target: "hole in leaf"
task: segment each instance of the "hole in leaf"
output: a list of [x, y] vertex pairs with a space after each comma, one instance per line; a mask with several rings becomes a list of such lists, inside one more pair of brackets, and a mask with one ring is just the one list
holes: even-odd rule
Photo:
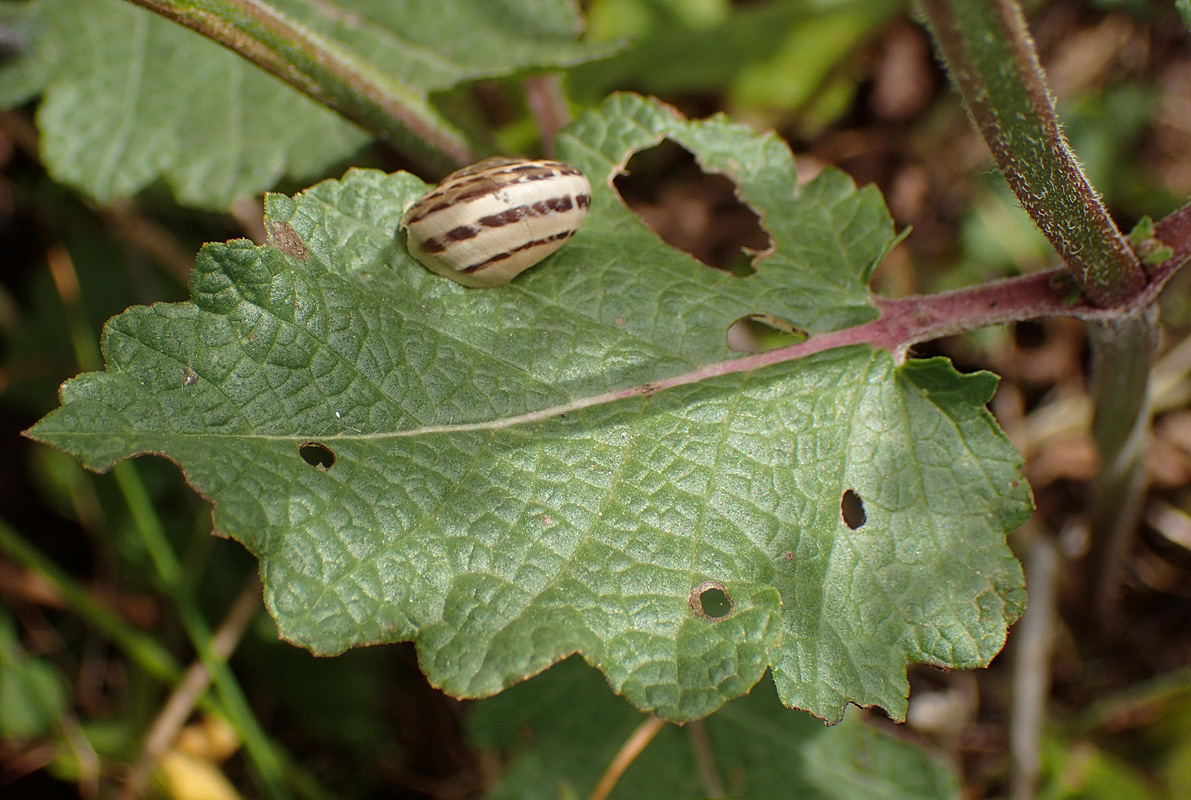
[[863, 501], [859, 495], [852, 489], [848, 489], [843, 493], [841, 504], [841, 512], [844, 523], [852, 530], [857, 530], [865, 524], [866, 516]]
[[759, 353], [802, 342], [808, 338], [806, 331], [785, 320], [768, 314], [757, 313], [744, 316], [736, 320], [727, 330], [727, 343], [729, 348], [737, 352], [752, 353]]
[[1039, 322], [1027, 320], [1016, 323], [1013, 328], [1013, 336], [1015, 345], [1022, 349], [1035, 349], [1040, 348], [1047, 342], [1048, 336], [1046, 326]]
[[1184, 594], [1188, 575], [1191, 568], [1191, 517], [1174, 505], [1156, 501], [1147, 510], [1140, 532], [1139, 541], [1142, 546], [1137, 548], [1131, 557], [1131, 572], [1149, 589], [1166, 594]]
[[299, 447], [299, 453], [305, 462], [309, 465], [324, 471], [328, 470], [334, 465], [336, 457], [332, 450], [319, 442], [303, 442]]
[[734, 604], [724, 585], [717, 581], [706, 581], [693, 588], [689, 596], [688, 605], [696, 615], [711, 619], [721, 619], [730, 615], [734, 609]]
[[666, 243], [689, 254], [704, 264], [744, 277], [754, 274], [753, 254], [768, 251], [773, 245], [757, 214], [737, 198], [737, 184], [727, 176], [703, 172], [691, 152], [671, 140], [665, 140], [658, 145], [635, 153], [613, 183], [625, 203]]

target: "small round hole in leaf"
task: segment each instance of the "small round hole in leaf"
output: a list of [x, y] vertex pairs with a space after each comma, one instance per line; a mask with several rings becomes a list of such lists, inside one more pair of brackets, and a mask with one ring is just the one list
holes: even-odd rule
[[721, 619], [730, 615], [734, 609], [734, 602], [723, 584], [717, 581], [706, 581], [693, 588], [689, 596], [688, 605], [696, 615], [711, 619]]
[[744, 316], [738, 319], [727, 329], [727, 346], [734, 351], [748, 353], [759, 353], [802, 342], [808, 338], [807, 332], [787, 321], [768, 314], [758, 313]]
[[737, 184], [725, 175], [704, 172], [691, 152], [671, 140], [665, 140], [658, 145], [635, 153], [614, 183], [624, 202], [666, 243], [689, 254], [704, 264], [744, 277], [754, 274], [753, 254], [770, 250], [773, 245], [757, 214], [737, 197]]
[[844, 523], [852, 530], [857, 530], [865, 524], [866, 516], [863, 501], [859, 495], [851, 488], [844, 492], [841, 503], [841, 512]]
[[325, 445], [318, 442], [311, 441], [302, 443], [299, 447], [299, 453], [305, 462], [309, 465], [324, 471], [328, 470], [334, 465], [336, 457], [333, 451]]

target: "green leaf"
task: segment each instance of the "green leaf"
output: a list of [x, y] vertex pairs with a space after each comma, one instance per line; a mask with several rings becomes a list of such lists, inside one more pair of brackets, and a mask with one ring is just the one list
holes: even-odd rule
[[1144, 215], [1136, 224], [1130, 233], [1129, 238], [1130, 245], [1142, 260], [1142, 263], [1148, 266], [1159, 266], [1174, 255], [1174, 250], [1157, 239], [1155, 227], [1153, 221], [1148, 215]]
[[1066, 742], [1052, 736], [1043, 741], [1044, 773], [1038, 796], [1047, 800], [1107, 800], [1123, 797], [1151, 800], [1164, 796], [1151, 791], [1150, 782], [1133, 763], [1105, 751], [1092, 742]]
[[42, 29], [35, 43], [34, 58], [53, 60], [38, 117], [42, 138], [42, 156], [55, 179], [73, 185], [101, 203], [133, 194], [163, 176], [183, 204], [223, 209], [236, 200], [269, 187], [284, 174], [314, 175], [367, 142], [365, 133], [212, 42], [143, 9], [113, 0], [38, 0]]
[[479, 78], [506, 75], [522, 70], [565, 67], [612, 53], [618, 46], [577, 41], [584, 24], [573, 3], [562, 0], [409, 0], [336, 0], [345, 13], [333, 15], [313, 4], [288, 0], [280, 4], [307, 24], [351, 46], [354, 50], [408, 83], [429, 92], [448, 88]]
[[[801, 187], [785, 144], [720, 118], [691, 123], [657, 102], [622, 94], [576, 122], [559, 140], [560, 156], [585, 171], [594, 187], [591, 217], [567, 247], [505, 287], [469, 290], [428, 272], [410, 258], [395, 230], [403, 207], [425, 189], [413, 176], [357, 170], [292, 197], [269, 196], [266, 219], [277, 247], [239, 241], [203, 247], [192, 278], [193, 303], [135, 307], [108, 322], [102, 341], [108, 369], [64, 384], [61, 405], [29, 434], [71, 452], [95, 470], [141, 452], [166, 455], [215, 506], [215, 525], [260, 556], [267, 601], [284, 637], [324, 654], [363, 644], [415, 639], [429, 680], [456, 696], [490, 695], [578, 651], [637, 706], [676, 720], [699, 718], [749, 689], [771, 667], [783, 702], [838, 720], [846, 702], [881, 705], [897, 718], [906, 713], [906, 659], [959, 667], [987, 664], [1024, 603], [1021, 573], [1003, 538], [1031, 509], [1019, 459], [984, 407], [997, 382], [991, 374], [959, 375], [942, 359], [898, 366], [888, 352], [857, 345], [783, 363], [770, 353], [743, 360], [727, 348], [726, 331], [741, 316], [764, 312], [813, 334], [874, 319], [866, 282], [894, 236], [881, 196], [831, 169]], [[619, 201], [610, 181], [630, 154], [668, 136], [691, 150], [705, 167], [732, 176], [775, 240], [749, 279], [714, 270], [663, 244]], [[727, 593], [733, 610], [723, 618], [695, 612], [708, 586]], [[866, 521], [854, 529], [844, 524], [840, 505], [848, 489], [862, 501]]]
[[33, 47], [44, 27], [42, 16], [44, 5], [40, 3], [26, 2], [0, 2], [0, 108], [11, 108], [26, 102], [40, 92], [52, 73], [52, 63], [60, 57], [48, 47]]
[[[840, 0], [826, 4], [808, 3], [803, 0], [781, 0], [741, 7], [714, 26], [665, 18], [649, 34], [639, 37], [630, 47], [610, 58], [572, 69], [568, 85], [585, 97], [598, 98], [617, 87], [631, 85], [652, 93], [665, 94], [716, 89], [727, 91], [733, 104], [786, 110], [807, 104], [831, 73], [840, 71], [859, 43], [876, 32], [907, 4], [902, 0]], [[605, 13], [627, 16], [621, 7]]]
[[31, 656], [19, 645], [13, 621], [7, 614], [0, 614], [0, 737], [7, 739], [31, 739], [44, 734], [55, 724], [67, 705], [67, 694], [64, 680], [53, 664], [47, 660]]
[[[44, 160], [55, 179], [73, 185], [101, 203], [132, 194], [163, 177], [183, 204], [219, 209], [273, 186], [281, 177], [310, 178], [354, 153], [368, 141], [369, 135], [221, 46], [146, 10], [118, 0], [35, 0], [22, 15], [21, 33], [31, 49], [27, 56], [0, 72], [0, 100], [19, 103], [44, 84], [44, 100], [38, 116]], [[338, 40], [421, 95], [481, 77], [506, 74], [531, 67], [553, 67], [609, 51], [609, 46], [574, 43], [581, 24], [575, 9], [564, 0], [426, 0], [398, 4], [366, 0], [314, 3], [283, 0], [275, 4], [313, 30]], [[0, 6], [8, 14], [13, 3], [9, 0]]]
[[[729, 703], [705, 722], [708, 751], [697, 755], [690, 730], [671, 726], [664, 728], [622, 776], [610, 798], [665, 797], [680, 800], [710, 796], [701, 769], [713, 768], [731, 797], [853, 800], [859, 797], [920, 800], [959, 797], [958, 777], [918, 747], [880, 733], [852, 713], [835, 727], [777, 705], [772, 682], [764, 681], [747, 697]], [[468, 718], [468, 734], [477, 746], [512, 753], [512, 761], [488, 799], [548, 800], [588, 796], [617, 751], [644, 718], [630, 706], [614, 697], [594, 672], [571, 659], [535, 679], [476, 705]]]

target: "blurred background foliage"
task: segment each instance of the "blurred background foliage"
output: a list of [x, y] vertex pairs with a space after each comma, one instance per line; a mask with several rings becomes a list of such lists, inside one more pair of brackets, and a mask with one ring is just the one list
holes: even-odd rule
[[[215, 625], [257, 566], [239, 546], [210, 535], [210, 512], [172, 465], [150, 458], [134, 464], [148, 496], [138, 505], [117, 473], [92, 476], [71, 459], [23, 440], [19, 433], [56, 405], [57, 384], [100, 363], [97, 343], [102, 322], [131, 304], [186, 300], [188, 270], [201, 243], [259, 234], [259, 198], [219, 215], [178, 207], [161, 184], [108, 208], [97, 208], [48, 178], [38, 158], [34, 103], [0, 115], [0, 232], [4, 267], [0, 289], [0, 442], [0, 796], [73, 798], [134, 761], [164, 698], [148, 649], [134, 659], [112, 641], [154, 641], [181, 662], [193, 657], [177, 617], [180, 604], [193, 602]], [[1003, 185], [953, 93], [909, 4], [894, 0], [587, 0], [590, 38], [626, 44], [615, 56], [567, 70], [562, 82], [574, 112], [621, 88], [657, 95], [693, 117], [722, 112], [787, 138], [807, 177], [829, 162], [882, 189], [898, 225], [913, 231], [879, 269], [873, 291], [894, 296], [945, 289], [1051, 265], [1050, 250]], [[1103, 643], [1073, 608], [1056, 629], [1040, 798], [1191, 798], [1191, 584], [1191, 305], [1185, 273], [1164, 294], [1165, 355], [1158, 371], [1151, 505], [1131, 563], [1126, 605], [1132, 624], [1126, 641]], [[492, 787], [521, 744], [493, 741], [467, 727], [478, 705], [448, 699], [424, 684], [412, 646], [375, 647], [321, 660], [278, 640], [272, 621], [258, 609], [231, 661], [259, 720], [336, 797], [473, 797]], [[1070, 141], [1121, 227], [1168, 213], [1191, 196], [1191, 45], [1171, 4], [1141, 0], [1034, 0], [1026, 8]], [[993, 410], [1024, 456], [1040, 510], [1019, 540], [1051, 535], [1069, 560], [1081, 555], [1082, 493], [1096, 461], [1087, 431], [1084, 348], [1080, 326], [1058, 320], [987, 330], [920, 348], [923, 354], [945, 353], [965, 369], [990, 368], [1004, 376]], [[1011, 637], [1006, 653], [987, 672], [947, 674], [915, 668], [908, 735], [959, 766], [965, 797], [1006, 796], [1010, 790]], [[622, 194], [668, 240], [712, 263], [710, 253], [758, 246], [749, 213], [675, 146], [635, 158]], [[436, 98], [467, 125], [487, 128], [508, 153], [540, 148], [519, 78], [485, 81]], [[140, 531], [149, 507], [185, 569], [182, 586], [163, 586]], [[354, 162], [394, 169], [405, 165], [377, 144]], [[219, 771], [235, 787], [253, 785], [235, 755]], [[166, 789], [198, 780], [180, 755]], [[119, 632], [103, 624], [105, 609], [117, 611]], [[21, 541], [42, 555], [21, 556]]]

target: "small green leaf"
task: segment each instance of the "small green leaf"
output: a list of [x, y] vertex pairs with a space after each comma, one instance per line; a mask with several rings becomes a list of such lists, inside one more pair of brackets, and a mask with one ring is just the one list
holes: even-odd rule
[[0, 737], [7, 739], [31, 739], [44, 734], [54, 726], [66, 706], [67, 695], [64, 680], [53, 664], [44, 659], [31, 656], [19, 645], [11, 618], [5, 614], [0, 614]]
[[1154, 224], [1152, 218], [1147, 215], [1143, 215], [1138, 221], [1130, 233], [1130, 243], [1136, 248], [1142, 245], [1148, 240], [1153, 239], [1156, 234]]
[[[657, 102], [619, 94], [559, 137], [560, 156], [584, 170], [595, 187], [589, 221], [564, 249], [504, 287], [468, 290], [425, 270], [407, 254], [396, 228], [403, 207], [425, 188], [413, 176], [362, 170], [265, 204], [276, 247], [240, 241], [203, 247], [192, 278], [193, 302], [133, 308], [108, 322], [102, 341], [108, 369], [64, 384], [61, 405], [29, 434], [71, 452], [94, 470], [143, 452], [167, 455], [215, 506], [215, 525], [260, 556], [267, 601], [284, 637], [324, 654], [370, 643], [415, 639], [429, 680], [459, 697], [494, 694], [576, 651], [604, 671], [614, 688], [640, 707], [675, 720], [696, 719], [746, 691], [772, 668], [782, 701], [837, 720], [849, 701], [905, 715], [907, 659], [961, 668], [987, 664], [1024, 603], [1020, 569], [1004, 538], [1031, 510], [1017, 456], [984, 407], [997, 383], [991, 374], [959, 375], [942, 359], [897, 365], [890, 354], [861, 345], [755, 368], [728, 348], [726, 331], [742, 315], [768, 313], [814, 335], [876, 318], [866, 283], [895, 237], [881, 197], [832, 169], [800, 186], [786, 145], [720, 118], [691, 123]], [[704, 167], [733, 177], [776, 243], [746, 279], [715, 270], [664, 244], [621, 203], [610, 182], [631, 153], [668, 137], [692, 151]], [[733, 608], [722, 618], [696, 612], [698, 589], [720, 587]], [[846, 525], [840, 505], [849, 491], [862, 507], [863, 525]]]
[[1160, 266], [1174, 256], [1174, 250], [1169, 246], [1163, 245], [1157, 242], [1155, 246], [1147, 248], [1145, 252], [1139, 254], [1143, 262], [1147, 266]]
[[1145, 265], [1150, 266], [1159, 266], [1174, 255], [1174, 250], [1156, 238], [1156, 231], [1153, 221], [1148, 215], [1144, 215], [1134, 227], [1129, 236], [1131, 246]]

